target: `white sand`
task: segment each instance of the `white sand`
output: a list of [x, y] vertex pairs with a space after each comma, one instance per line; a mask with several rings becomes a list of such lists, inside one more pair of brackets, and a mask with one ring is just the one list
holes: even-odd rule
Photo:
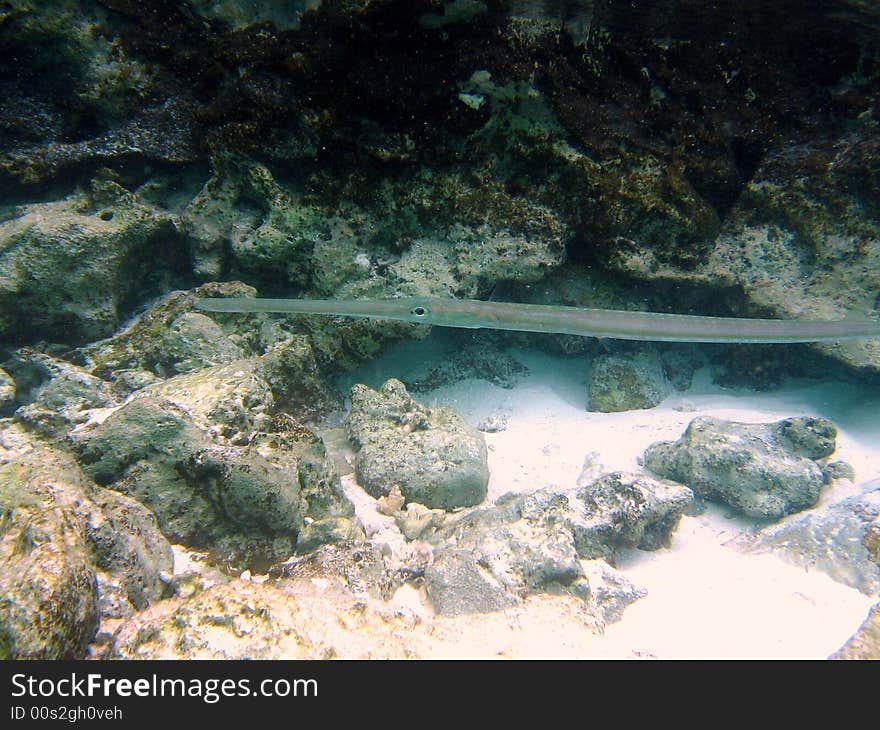
[[[856, 630], [877, 598], [832, 581], [823, 573], [789, 565], [774, 555], [744, 554], [725, 544], [758, 523], [731, 516], [725, 507], [714, 507], [700, 516], [683, 518], [670, 549], [630, 552], [618, 567], [637, 585], [648, 589], [648, 595], [631, 605], [620, 622], [608, 626], [603, 636], [595, 636], [585, 624], [582, 637], [571, 635], [576, 622], [559, 632], [558, 601], [550, 610], [544, 600], [528, 600], [514, 622], [469, 616], [468, 627], [478, 627], [437, 648], [437, 656], [610, 656], [796, 658], [824, 657], [836, 650]], [[450, 405], [475, 425], [490, 415], [504, 415], [509, 423], [505, 431], [486, 434], [490, 469], [489, 502], [508, 491], [527, 492], [547, 486], [571, 488], [580, 473], [586, 456], [595, 451], [604, 470], [640, 470], [637, 459], [652, 441], [677, 439], [694, 416], [707, 415], [745, 422], [766, 422], [797, 415], [825, 416], [839, 428], [838, 449], [834, 457], [850, 463], [856, 471], [855, 485], [824, 488], [821, 503], [837, 500], [880, 479], [880, 423], [877, 390], [833, 382], [798, 381], [766, 394], [718, 388], [701, 372], [688, 392], [671, 396], [657, 408], [612, 414], [586, 412], [586, 358], [558, 358], [530, 350], [511, 353], [531, 371], [512, 391], [473, 379], [416, 396], [425, 403]], [[421, 343], [409, 343], [349, 378], [377, 387], [387, 377], [409, 378], [441, 354], [435, 341]]]

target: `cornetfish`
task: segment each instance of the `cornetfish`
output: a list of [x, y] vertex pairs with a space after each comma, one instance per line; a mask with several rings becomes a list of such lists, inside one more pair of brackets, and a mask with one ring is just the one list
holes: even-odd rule
[[485, 328], [633, 340], [718, 343], [795, 343], [873, 337], [880, 337], [880, 321], [867, 319], [830, 321], [753, 319], [581, 308], [577, 307], [438, 298], [407, 298], [362, 300], [243, 298], [205, 298], [195, 301], [196, 309], [212, 312], [314, 314], [392, 320], [460, 328]]

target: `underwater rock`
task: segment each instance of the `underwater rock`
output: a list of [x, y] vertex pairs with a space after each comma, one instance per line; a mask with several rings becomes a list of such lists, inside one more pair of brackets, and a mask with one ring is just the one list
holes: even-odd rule
[[256, 583], [237, 579], [226, 584], [212, 586], [189, 597], [166, 600], [126, 621], [114, 634], [105, 658], [138, 659], [309, 659], [391, 657], [407, 657], [409, 633], [404, 622], [388, 618], [334, 586], [322, 592], [305, 582]]
[[672, 387], [665, 375], [662, 366], [657, 357], [649, 353], [642, 352], [631, 355], [600, 355], [593, 359], [589, 377], [589, 411], [612, 412], [653, 408], [671, 393]]
[[823, 459], [833, 454], [836, 449], [837, 430], [832, 422], [823, 418], [798, 417], [785, 419], [774, 425], [781, 445], [790, 453], [813, 460]]
[[80, 429], [71, 437], [77, 458], [84, 471], [99, 483], [131, 496], [155, 511], [162, 532], [173, 541], [209, 549], [219, 556], [246, 563], [260, 559], [282, 559], [293, 552], [297, 532], [301, 527], [306, 506], [300, 492], [300, 476], [293, 467], [279, 468], [252, 450], [216, 446], [187, 413], [169, 401], [153, 397], [140, 397], [129, 401], [99, 423]]
[[69, 454], [47, 445], [16, 424], [1, 431], [0, 468], [16, 468], [1, 491], [23, 509], [35, 507], [50, 513], [76, 535], [78, 543], [85, 551], [89, 565], [97, 579], [98, 608], [101, 618], [127, 616], [163, 598], [167, 591], [166, 578], [173, 569], [172, 548], [159, 530], [155, 515], [147, 508], [117, 492], [99, 487], [87, 480]]
[[581, 565], [584, 572], [584, 577], [572, 584], [572, 592], [579, 596], [591, 607], [604, 623], [611, 623], [621, 620], [625, 609], [634, 602], [647, 595], [648, 591], [633, 584], [624, 574], [610, 566], [603, 560], [582, 560]]
[[[335, 219], [330, 212], [302, 202], [278, 182], [265, 165], [235, 155], [222, 155], [212, 159], [212, 175], [180, 214], [180, 225], [193, 242], [194, 271], [206, 278], [217, 278], [230, 269], [236, 276], [264, 289], [288, 287], [293, 283], [304, 285], [336, 278], [336, 285], [324, 293], [333, 294], [339, 285], [356, 277], [333, 275], [341, 268], [351, 274], [357, 274], [357, 266], [352, 269], [354, 256], [346, 257], [343, 252], [356, 244], [341, 235], [335, 237]], [[333, 256], [320, 257], [323, 247], [330, 247]]]
[[[92, 510], [86, 526], [86, 534], [90, 544], [92, 559], [96, 567], [118, 583], [121, 595], [136, 610], [141, 610], [163, 598], [169, 590], [163, 576], [171, 576], [174, 566], [172, 547], [160, 532], [156, 515], [145, 506], [113, 490], [97, 488], [91, 496], [96, 509]], [[99, 592], [103, 604], [106, 592], [104, 582], [99, 575]], [[108, 613], [102, 609], [102, 616]]]
[[0, 368], [0, 417], [11, 415], [14, 409], [16, 390], [15, 382], [12, 376], [4, 370]]
[[323, 545], [351, 541], [362, 541], [366, 539], [363, 528], [355, 521], [346, 517], [330, 517], [316, 520], [307, 519], [297, 536], [296, 549], [297, 553], [306, 553], [314, 550]]
[[[613, 569], [597, 567], [594, 560], [581, 558], [614, 557], [614, 551], [622, 546], [655, 549], [667, 543], [690, 496], [689, 490], [676, 486], [670, 490], [656, 484], [650, 490], [644, 477], [630, 478], [644, 488], [638, 493], [647, 504], [636, 517], [620, 508], [595, 508], [598, 498], [591, 501], [567, 494], [542, 489], [527, 495], [504, 495], [493, 506], [479, 509], [457, 519], [449, 518], [427, 538], [434, 546], [435, 560], [425, 571], [427, 593], [438, 613], [470, 613], [503, 608], [518, 603], [530, 593], [562, 591], [579, 596], [591, 606], [595, 614], [616, 621], [625, 606], [645, 594]], [[594, 492], [605, 487], [609, 493], [625, 481], [624, 475], [606, 475]]]
[[187, 163], [200, 159], [195, 132], [194, 106], [188, 99], [172, 98], [153, 106], [142, 109], [130, 119], [95, 137], [74, 143], [54, 142], [46, 146], [14, 151], [4, 160], [0, 160], [0, 167], [4, 172], [29, 184], [41, 182], [54, 178], [76, 167], [87, 168], [134, 158], [172, 163]]
[[426, 375], [416, 381], [406, 382], [407, 389], [416, 392], [430, 390], [471, 378], [484, 380], [503, 388], [512, 389], [520, 378], [528, 372], [528, 368], [513, 358], [497, 345], [485, 338], [480, 338], [474, 341], [467, 342]]
[[274, 400], [269, 384], [260, 376], [257, 358], [245, 358], [221, 365], [209, 367], [178, 375], [137, 392], [134, 397], [158, 398], [169, 401], [185, 411], [200, 428], [218, 433], [236, 445], [246, 444], [254, 431], [262, 428], [269, 422], [274, 409]]
[[513, 496], [509, 499], [501, 498], [495, 506], [474, 512], [440, 533], [440, 537], [455, 535], [456, 549], [470, 549], [479, 564], [485, 567], [512, 595], [519, 596], [538, 590], [544, 590], [550, 584], [567, 585], [583, 576], [570, 526], [564, 518], [569, 500], [563, 495], [542, 491], [526, 497]]
[[479, 292], [486, 284], [500, 281], [514, 281], [528, 283], [539, 281], [548, 271], [559, 266], [565, 259], [565, 228], [551, 209], [534, 206], [534, 218], [522, 234], [515, 234], [508, 230], [494, 231], [495, 225], [502, 225], [499, 220], [472, 230], [459, 225], [450, 230], [449, 237], [453, 244], [453, 269], [461, 291]]
[[[240, 337], [230, 335], [213, 319], [191, 309], [196, 298], [226, 296], [255, 296], [255, 290], [238, 282], [221, 283], [209, 283], [188, 292], [172, 292], [138, 316], [123, 330], [106, 339], [84, 346], [80, 351], [92, 373], [104, 379], [118, 381], [133, 371], [147, 371], [160, 379], [214, 365], [223, 364], [251, 354], [242, 347]], [[123, 383], [119, 383], [121, 390], [129, 392], [138, 387], [125, 388]]]
[[187, 255], [169, 215], [147, 205], [137, 197], [111, 182], [101, 182], [88, 194], [74, 194], [63, 200], [25, 206], [16, 217], [0, 223], [0, 338], [14, 342], [32, 342], [40, 338], [58, 342], [78, 344], [110, 335], [126, 310], [187, 269]]
[[269, 574], [274, 578], [283, 578], [301, 581], [326, 580], [331, 577], [342, 582], [348, 591], [358, 597], [364, 598], [370, 596], [388, 600], [411, 575], [389, 567], [383, 557], [379, 548], [370, 543], [355, 540], [323, 545], [304, 555], [297, 555], [282, 563], [278, 563], [270, 567]]
[[864, 494], [857, 495], [789, 517], [777, 524], [761, 529], [748, 548], [757, 552], [774, 552], [795, 565], [822, 571], [835, 580], [867, 594], [873, 594], [880, 590], [880, 489], [875, 489]]
[[615, 472], [604, 475], [577, 491], [579, 517], [570, 524], [579, 557], [613, 559], [620, 548], [637, 548], [643, 550], [653, 550], [670, 545], [673, 533], [683, 515], [691, 505], [694, 496], [691, 490], [678, 484], [665, 483], [640, 475]]
[[829, 657], [830, 659], [851, 660], [880, 659], [880, 604], [874, 604], [865, 620], [859, 628], [842, 647]]
[[836, 428], [827, 419], [798, 417], [767, 424], [745, 424], [700, 416], [691, 421], [681, 438], [675, 442], [658, 442], [648, 447], [642, 459], [645, 466], [657, 475], [688, 485], [697, 495], [722, 501], [750, 516], [769, 519], [776, 519], [815, 505], [824, 481], [822, 470], [815, 460], [830, 455], [835, 448]]
[[327, 385], [320, 372], [309, 339], [304, 336], [292, 336], [269, 350], [258, 359], [258, 372], [265, 380], [272, 392], [274, 399], [275, 408], [290, 414], [299, 420], [313, 421], [340, 407], [341, 403], [334, 391]]
[[490, 571], [486, 569], [469, 550], [444, 550], [436, 555], [434, 562], [425, 571], [425, 587], [429, 599], [438, 614], [451, 616], [502, 610], [517, 604], [518, 599], [508, 591]]
[[450, 407], [429, 408], [412, 399], [401, 381], [390, 379], [377, 392], [359, 383], [351, 389], [351, 409], [346, 419], [346, 428], [350, 439], [358, 450], [355, 465], [358, 482], [374, 497], [385, 496], [395, 484], [408, 501], [415, 501], [428, 507], [448, 509], [479, 504], [486, 496], [489, 478], [486, 446], [482, 434], [467, 424]]
[[267, 168], [254, 162], [243, 167], [241, 184], [243, 194], [248, 195], [261, 209], [251, 226], [232, 236], [230, 256], [236, 269], [243, 278], [257, 278], [271, 283], [284, 281], [288, 286], [293, 283], [302, 285], [308, 283], [310, 272], [309, 259], [317, 241], [327, 236], [329, 227], [324, 211], [298, 202], [281, 186], [277, 183]]
[[106, 383], [76, 365], [26, 347], [16, 351], [6, 365], [16, 376], [16, 401], [22, 404], [15, 410], [14, 418], [43, 436], [58, 439], [62, 438], [75, 426], [86, 421], [92, 409], [105, 407], [115, 404], [115, 399]]
[[274, 416], [269, 430], [255, 434], [250, 444], [251, 448], [280, 469], [295, 469], [299, 475], [300, 493], [307, 505], [306, 516], [313, 520], [322, 520], [336, 518], [353, 518], [356, 509], [343, 490], [338, 472], [331, 461], [323, 441], [301, 424], [285, 414]]
[[99, 621], [98, 588], [95, 571], [90, 559], [84, 521], [77, 512], [85, 487], [74, 465], [66, 464], [46, 448], [23, 456], [8, 456], [0, 449], [0, 502], [2, 506], [2, 535], [0, 541], [0, 655], [3, 659], [74, 659], [83, 657], [87, 645], [97, 630]]
[[[868, 115], [858, 120], [840, 137], [821, 137], [773, 151], [763, 159], [705, 253], [699, 267], [673, 260], [661, 262], [642, 251], [633, 251], [628, 272], [646, 280], [729, 288], [743, 293], [742, 315], [834, 320], [851, 315], [858, 318], [876, 317], [876, 293], [880, 287], [880, 228], [877, 221], [876, 205], [865, 191], [878, 186], [876, 138], [876, 122]], [[832, 357], [855, 371], [876, 377], [880, 372], [880, 344], [875, 337], [811, 344], [813, 351]], [[774, 374], [785, 370], [784, 353], [758, 354], [762, 361], [752, 366], [757, 376], [772, 383]], [[735, 368], [723, 368], [722, 377], [727, 380], [736, 375]]]

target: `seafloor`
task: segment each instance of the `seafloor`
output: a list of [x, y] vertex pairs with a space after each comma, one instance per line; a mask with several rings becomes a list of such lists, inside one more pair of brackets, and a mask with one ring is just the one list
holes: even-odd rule
[[0, 9], [0, 658], [666, 657], [880, 657], [880, 337], [794, 345], [695, 345], [459, 329], [343, 317], [211, 314], [193, 309], [201, 297], [253, 296], [347, 299], [429, 296], [766, 319], [877, 320], [880, 302], [880, 9], [861, 0], [767, 2], [431, 0], [136, 0], [9, 0]]

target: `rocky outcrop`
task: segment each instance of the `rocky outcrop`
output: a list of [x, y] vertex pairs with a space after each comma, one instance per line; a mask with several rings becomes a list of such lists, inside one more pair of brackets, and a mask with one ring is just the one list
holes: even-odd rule
[[16, 400], [18, 404], [14, 418], [47, 438], [62, 439], [73, 428], [87, 420], [92, 409], [106, 407], [116, 403], [109, 385], [86, 370], [71, 363], [28, 348], [21, 348], [5, 363], [16, 378]]
[[829, 456], [835, 450], [836, 428], [827, 419], [799, 417], [768, 424], [742, 424], [709, 417], [693, 419], [679, 441], [654, 443], [645, 452], [642, 460], [648, 469], [661, 476], [687, 485], [699, 496], [722, 501], [751, 516], [768, 519], [776, 519], [815, 505], [825, 478], [818, 460]]
[[485, 441], [481, 433], [468, 425], [450, 407], [429, 408], [414, 400], [401, 382], [391, 379], [376, 392], [364, 385], [355, 385], [351, 390], [351, 409], [346, 419], [346, 427], [349, 437], [358, 450], [355, 465], [358, 482], [374, 497], [385, 496], [396, 484], [407, 500], [417, 502], [426, 506], [448, 509], [479, 504], [486, 496], [489, 476]]
[[32, 342], [37, 339], [76, 344], [94, 340], [111, 334], [123, 316], [135, 305], [185, 273], [189, 266], [185, 245], [181, 244], [172, 219], [114, 183], [96, 183], [90, 195], [75, 194], [63, 200], [26, 206], [16, 217], [0, 222], [0, 335], [6, 341]]

